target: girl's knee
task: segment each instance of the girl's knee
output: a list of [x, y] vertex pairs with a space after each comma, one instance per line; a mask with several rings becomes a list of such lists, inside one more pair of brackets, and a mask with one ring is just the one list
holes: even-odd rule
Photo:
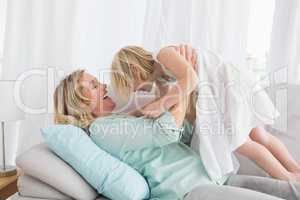
[[253, 128], [250, 134], [250, 137], [252, 140], [264, 145], [268, 144], [269, 143], [270, 135], [263, 127], [255, 127], [257, 128]]
[[252, 149], [253, 147], [253, 142], [255, 141], [253, 141], [249, 138], [247, 141], [240, 146], [238, 147], [236, 151], [239, 153], [244, 154], [244, 153], [249, 151], [251, 147]]
[[258, 151], [262, 152], [267, 150], [264, 145], [259, 144], [258, 142], [254, 141], [253, 140], [249, 138], [246, 142], [237, 149], [237, 152], [242, 154], [245, 155], [250, 155], [254, 154]]

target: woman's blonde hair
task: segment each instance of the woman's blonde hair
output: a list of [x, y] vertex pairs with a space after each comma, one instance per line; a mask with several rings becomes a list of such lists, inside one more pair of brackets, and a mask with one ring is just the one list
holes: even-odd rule
[[111, 76], [112, 86], [114, 89], [121, 97], [128, 98], [130, 93], [130, 88], [131, 90], [133, 82], [135, 79], [135, 75], [134, 71], [138, 71], [139, 77], [143, 80], [148, 79], [149, 75], [153, 73], [154, 69], [153, 68], [155, 61], [153, 58], [152, 53], [140, 47], [136, 46], [126, 46], [118, 51], [114, 56], [111, 68], [112, 70]]
[[90, 103], [90, 99], [84, 96], [82, 92], [83, 88], [80, 82], [80, 80], [85, 70], [77, 70], [64, 78], [64, 79], [60, 81], [59, 85], [56, 87], [54, 95], [54, 112], [55, 110], [54, 122], [58, 124], [71, 124], [82, 128], [86, 128], [94, 119], [94, 118], [91, 112], [88, 108], [88, 106]]

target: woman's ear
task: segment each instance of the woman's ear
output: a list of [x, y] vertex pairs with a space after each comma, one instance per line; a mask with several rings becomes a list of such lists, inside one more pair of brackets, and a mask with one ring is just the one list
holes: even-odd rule
[[80, 86], [79, 89], [82, 95], [85, 97], [89, 98], [90, 96], [90, 91], [86, 88], [82, 86]]

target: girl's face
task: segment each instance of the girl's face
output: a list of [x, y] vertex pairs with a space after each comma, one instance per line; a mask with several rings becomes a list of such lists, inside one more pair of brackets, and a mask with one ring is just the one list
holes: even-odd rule
[[133, 83], [132, 85], [133, 89], [134, 92], [139, 91], [145, 91], [149, 92], [151, 89], [153, 85], [153, 82], [151, 74], [148, 78], [146, 78], [142, 77], [141, 72], [140, 74], [138, 70], [136, 67], [134, 71], [133, 69], [134, 78]]
[[82, 77], [81, 78], [81, 84], [83, 87], [83, 95], [85, 96], [91, 100], [90, 108], [92, 112], [95, 117], [103, 116], [111, 114], [113, 110], [115, 107], [115, 103], [107, 94], [107, 88], [106, 84], [102, 84], [93, 76], [85, 72], [84, 72]]
[[139, 91], [147, 91], [147, 92], [151, 91], [153, 85], [153, 81], [148, 80], [144, 80], [138, 79], [136, 80], [134, 80], [133, 83], [133, 90], [134, 92]]

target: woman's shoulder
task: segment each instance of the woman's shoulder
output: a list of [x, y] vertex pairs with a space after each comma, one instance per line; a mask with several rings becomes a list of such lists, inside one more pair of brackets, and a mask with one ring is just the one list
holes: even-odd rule
[[118, 132], [123, 128], [126, 117], [125, 115], [117, 114], [111, 114], [111, 115], [99, 117], [94, 120], [90, 125], [88, 129], [91, 137], [99, 137], [103, 135], [101, 134], [110, 135], [114, 135], [111, 133], [116, 132]]
[[102, 116], [97, 118], [91, 123], [90, 127], [93, 127], [101, 125], [106, 126], [110, 126], [112, 127], [117, 124], [120, 125], [125, 124], [123, 123], [128, 123], [136, 121], [136, 120], [140, 118], [138, 118], [127, 114], [118, 113], [120, 114], [111, 114], [106, 116]]
[[108, 121], [121, 119], [127, 117], [125, 114], [116, 114], [114, 113], [109, 115], [97, 117], [93, 122], [94, 123], [102, 122], [106, 122]]

